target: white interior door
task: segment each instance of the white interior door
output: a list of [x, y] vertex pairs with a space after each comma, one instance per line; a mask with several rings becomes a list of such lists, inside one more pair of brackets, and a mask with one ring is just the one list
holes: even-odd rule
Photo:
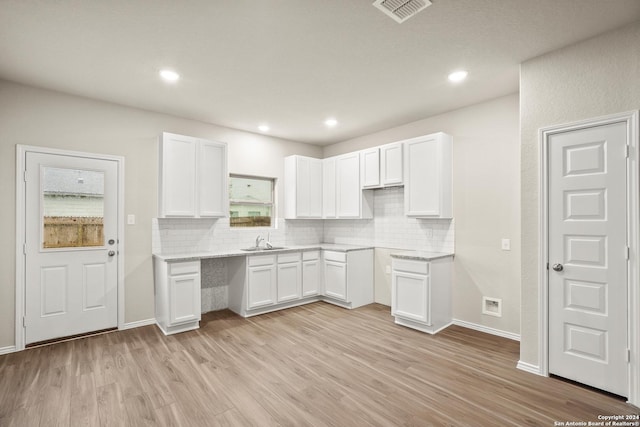
[[118, 161], [44, 153], [26, 152], [25, 237], [25, 342], [28, 344], [117, 326], [118, 204]]
[[555, 134], [548, 141], [549, 165], [549, 211], [548, 215], [549, 269], [549, 372], [576, 381], [623, 396], [628, 396], [627, 330], [628, 326], [627, 241], [626, 158], [627, 131], [626, 123], [616, 123]]

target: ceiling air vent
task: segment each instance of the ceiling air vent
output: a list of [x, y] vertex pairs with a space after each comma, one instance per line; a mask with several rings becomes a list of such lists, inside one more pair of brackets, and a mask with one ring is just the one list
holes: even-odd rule
[[376, 0], [373, 4], [375, 7], [381, 10], [397, 22], [401, 23], [405, 21], [432, 4], [431, 1], [425, 0]]

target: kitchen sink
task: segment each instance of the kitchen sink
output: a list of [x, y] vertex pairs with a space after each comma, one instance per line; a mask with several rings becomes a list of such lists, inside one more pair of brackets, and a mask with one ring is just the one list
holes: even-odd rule
[[282, 249], [286, 249], [285, 247], [281, 247], [274, 246], [270, 247], [253, 247], [240, 249], [243, 251], [253, 252], [264, 251], [269, 251]]

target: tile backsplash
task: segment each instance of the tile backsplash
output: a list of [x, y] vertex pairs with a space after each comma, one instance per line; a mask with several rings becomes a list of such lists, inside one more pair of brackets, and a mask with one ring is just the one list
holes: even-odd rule
[[344, 244], [352, 244], [412, 250], [437, 251], [454, 252], [454, 220], [408, 218], [404, 214], [404, 196], [402, 187], [393, 187], [388, 189], [374, 190], [374, 219], [360, 220], [286, 220], [278, 218], [276, 227], [271, 229], [262, 228], [238, 229], [230, 229], [228, 218], [212, 219], [154, 219], [152, 223], [152, 252], [168, 255], [172, 254], [227, 250], [253, 246], [258, 233], [265, 238], [270, 234], [271, 242], [276, 246], [310, 245], [322, 242]]
[[404, 213], [404, 193], [402, 187], [392, 187], [386, 189], [374, 190], [374, 219], [364, 220], [325, 220], [323, 238], [326, 243], [348, 243], [400, 249], [445, 252], [454, 252], [454, 221], [439, 219], [419, 219], [406, 217]]

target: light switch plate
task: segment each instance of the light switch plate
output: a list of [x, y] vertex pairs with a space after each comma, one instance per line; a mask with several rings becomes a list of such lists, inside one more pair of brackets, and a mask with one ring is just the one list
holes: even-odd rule
[[511, 251], [510, 242], [511, 244], [510, 239], [503, 238], [501, 242], [501, 249], [505, 251]]
[[127, 224], [130, 225], [135, 225], [135, 215], [133, 214], [129, 214], [127, 217]]

